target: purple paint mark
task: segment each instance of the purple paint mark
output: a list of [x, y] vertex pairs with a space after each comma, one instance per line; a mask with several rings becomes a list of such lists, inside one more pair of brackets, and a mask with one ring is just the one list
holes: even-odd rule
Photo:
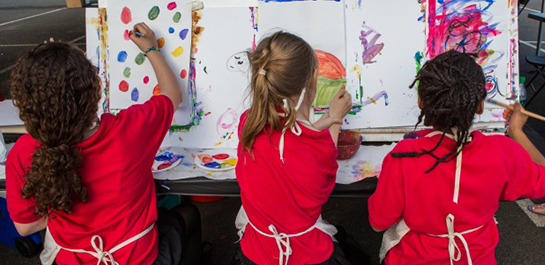
[[381, 52], [384, 47], [384, 43], [376, 43], [381, 36], [381, 35], [374, 30], [366, 26], [365, 25], [361, 32], [360, 38], [363, 48], [362, 56], [363, 64], [369, 64], [374, 63], [373, 59]]
[[175, 32], [174, 28], [173, 27], [169, 27], [168, 33], [169, 32], [171, 34]]
[[126, 51], [123, 51], [119, 52], [119, 53], [117, 58], [118, 62], [124, 63], [126, 60], [128, 55]]
[[180, 31], [179, 36], [182, 40], [185, 40], [188, 34], [188, 31], [190, 30], [186, 29], [182, 29], [184, 30]]
[[139, 92], [137, 88], [133, 88], [133, 90], [131, 92], [131, 99], [132, 101], [137, 102], [139, 98]]
[[231, 130], [236, 125], [238, 120], [238, 116], [237, 112], [230, 108], [228, 108], [218, 119], [216, 127], [217, 132], [219, 135], [223, 135], [227, 132]]
[[377, 104], [377, 101], [382, 97], [384, 98], [385, 102], [385, 106], [388, 106], [389, 104], [388, 95], [386, 91], [380, 91], [372, 97], [368, 98], [367, 100], [363, 102], [363, 106], [364, 106], [372, 104]]

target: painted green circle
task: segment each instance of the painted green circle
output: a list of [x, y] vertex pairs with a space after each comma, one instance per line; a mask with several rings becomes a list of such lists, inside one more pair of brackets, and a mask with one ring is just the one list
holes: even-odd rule
[[137, 65], [142, 65], [144, 63], [145, 59], [145, 55], [142, 53], [140, 53], [136, 56], [135, 61]]
[[178, 23], [180, 21], [181, 17], [182, 16], [180, 12], [176, 12], [173, 16], [173, 18], [172, 18], [175, 23]]
[[131, 69], [128, 67], [126, 67], [123, 72], [123, 75], [127, 78], [129, 78], [131, 74]]
[[160, 10], [158, 6], [155, 6], [151, 8], [148, 14], [148, 18], [151, 20], [155, 20], [158, 16], [160, 12]]

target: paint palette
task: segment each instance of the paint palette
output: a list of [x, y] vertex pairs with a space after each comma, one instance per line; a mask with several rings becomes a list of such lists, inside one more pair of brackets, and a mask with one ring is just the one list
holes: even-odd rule
[[234, 169], [238, 161], [238, 159], [236, 155], [236, 151], [232, 150], [209, 150], [211, 151], [200, 153], [195, 157], [195, 161], [196, 165], [206, 170], [211, 171], [225, 171]]
[[171, 169], [175, 167], [183, 160], [184, 156], [176, 154], [169, 150], [164, 150], [160, 149], [157, 153], [152, 166], [152, 172], [154, 173], [166, 171]]

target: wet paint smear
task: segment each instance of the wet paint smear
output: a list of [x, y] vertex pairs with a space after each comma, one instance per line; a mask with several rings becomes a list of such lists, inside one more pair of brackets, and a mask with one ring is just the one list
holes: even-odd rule
[[218, 154], [211, 156], [215, 159], [222, 160], [224, 160], [230, 157], [229, 156], [228, 154]]
[[123, 51], [119, 52], [117, 59], [119, 63], [120, 62], [122, 63], [126, 61], [128, 55], [126, 51]]
[[147, 76], [146, 75], [143, 79], [143, 83], [146, 84], [149, 82], [149, 77]]
[[140, 53], [136, 56], [135, 61], [137, 65], [142, 65], [144, 63], [145, 59], [145, 55], [142, 53]]
[[173, 16], [173, 22], [178, 23], [180, 21], [181, 17], [182, 16], [180, 12], [176, 12]]
[[123, 76], [126, 76], [124, 77], [129, 78], [131, 74], [131, 69], [128, 67], [126, 67], [123, 72]]
[[158, 16], [160, 12], [160, 10], [158, 6], [153, 6], [155, 7], [152, 7], [148, 13], [148, 18], [151, 20], [155, 20]]
[[120, 82], [119, 86], [119, 90], [123, 92], [127, 92], [129, 87], [129, 84], [124, 80]]
[[134, 88], [131, 92], [131, 100], [137, 102], [139, 98], [139, 92], [137, 88]]
[[180, 74], [180, 76], [183, 80], [184, 79], [187, 77], [187, 71], [184, 69], [183, 69]]
[[168, 163], [164, 163], [160, 165], [159, 165], [157, 169], [160, 170], [166, 169], [167, 168], [173, 165], [171, 164], [173, 163], [166, 162]]
[[172, 52], [170, 53], [175, 57], [179, 57], [183, 52], [183, 48], [180, 46], [179, 46]]
[[124, 33], [124, 39], [126, 40], [130, 40], [130, 35], [129, 30], [125, 30]]
[[158, 48], [163, 48], [165, 43], [165, 39], [161, 37], [161, 39], [160, 37], [157, 41]]
[[169, 33], [171, 34], [175, 32], [174, 28], [173, 27], [169, 27]]
[[177, 6], [176, 2], [171, 2], [167, 5], [167, 9], [170, 10], [172, 10], [176, 8]]
[[132, 20], [131, 12], [129, 8], [128, 7], [124, 7], [121, 14], [121, 21], [125, 24], [127, 24], [131, 22]]
[[185, 40], [189, 31], [188, 29], [182, 29], [184, 30], [180, 31], [179, 36], [182, 40]]
[[221, 164], [220, 164], [216, 162], [212, 162], [210, 163], [204, 164], [204, 166], [210, 168], [217, 169], [221, 168]]
[[160, 95], [161, 93], [161, 91], [159, 85], [156, 85], [153, 90], [153, 95], [156, 96]]

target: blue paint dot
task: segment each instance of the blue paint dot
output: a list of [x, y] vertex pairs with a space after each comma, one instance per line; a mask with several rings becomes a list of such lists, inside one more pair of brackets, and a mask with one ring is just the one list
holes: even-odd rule
[[173, 27], [169, 27], [169, 33], [171, 34], [175, 32], [174, 28]]
[[123, 51], [119, 52], [117, 59], [119, 63], [120, 62], [122, 63], [126, 61], [128, 55], [126, 51]]
[[188, 29], [183, 29], [185, 30], [180, 31], [179, 35], [182, 40], [185, 40], [187, 36], [188, 32]]
[[139, 98], [139, 92], [137, 88], [134, 88], [131, 92], [131, 97], [132, 101], [133, 101], [137, 102]]
[[203, 166], [210, 168], [217, 169], [221, 168], [221, 165], [217, 162], [210, 162], [212, 163], [208, 163]]

